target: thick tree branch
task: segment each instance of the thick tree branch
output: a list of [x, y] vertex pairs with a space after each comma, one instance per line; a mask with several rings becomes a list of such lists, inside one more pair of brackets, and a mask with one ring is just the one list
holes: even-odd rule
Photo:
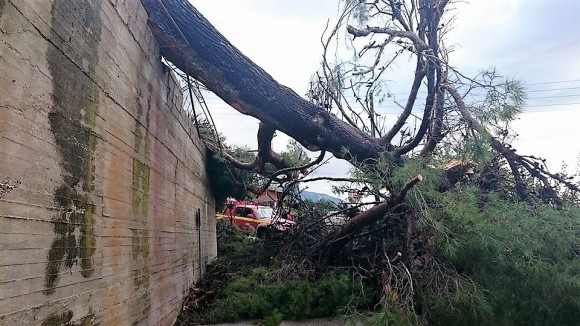
[[408, 143], [398, 148], [394, 151], [394, 155], [397, 157], [407, 153], [412, 150], [416, 148], [424, 137], [430, 127], [432, 111], [434, 106], [435, 94], [435, 80], [433, 63], [429, 61], [427, 68], [427, 82], [428, 94], [426, 100], [421, 123], [419, 129], [412, 140]]
[[441, 86], [442, 82], [446, 82], [447, 77], [442, 72], [440, 67], [438, 67], [437, 72], [436, 91], [434, 105], [434, 109], [431, 121], [431, 128], [428, 139], [426, 144], [421, 151], [421, 155], [425, 156], [429, 154], [434, 151], [436, 147], [439, 142], [443, 137], [442, 131], [443, 127], [444, 105], [444, 100], [445, 90]]
[[438, 2], [436, 5], [437, 10], [436, 13], [437, 18], [437, 22], [439, 22], [442, 16], [445, 11], [445, 7], [449, 4], [450, 0], [438, 0]]
[[287, 166], [283, 159], [283, 156], [271, 150], [271, 143], [276, 130], [272, 125], [265, 123], [260, 123], [257, 135], [258, 148], [258, 152], [255, 158], [252, 162], [243, 162], [239, 160], [232, 155], [223, 150], [213, 143], [205, 142], [209, 150], [215, 153], [220, 153], [227, 162], [234, 167], [244, 170], [252, 170], [260, 173], [264, 171], [265, 165], [267, 163], [271, 163], [278, 168], [287, 168]]
[[400, 3], [398, 2], [393, 1], [389, 1], [390, 7], [391, 7], [392, 15], [401, 25], [405, 30], [406, 31], [411, 31], [411, 29], [403, 17], [401, 13]]
[[521, 179], [517, 168], [518, 162], [518, 155], [514, 152], [506, 147], [488, 132], [485, 127], [471, 116], [467, 109], [462, 97], [456, 89], [450, 83], [444, 83], [442, 86], [453, 98], [461, 115], [466, 122], [468, 127], [476, 131], [480, 134], [488, 137], [491, 146], [507, 160], [515, 180], [515, 188], [516, 192], [520, 198], [527, 201], [530, 200], [529, 193], [525, 184]]
[[318, 157], [318, 158], [302, 166], [296, 167], [290, 167], [279, 170], [267, 177], [271, 179], [283, 174], [285, 174], [296, 171], [300, 171], [304, 174], [306, 174], [309, 168], [322, 162], [325, 156], [326, 153], [323, 149]]
[[258, 155], [257, 153], [254, 169], [261, 173], [264, 170], [265, 164], [269, 162], [273, 163], [276, 167], [283, 168], [284, 164], [282, 157], [278, 154], [272, 151], [271, 146], [272, 140], [274, 136], [276, 130], [274, 126], [267, 123], [261, 122], [259, 125], [259, 129], [257, 134], [258, 150]]
[[514, 178], [515, 184], [515, 189], [516, 193], [521, 199], [529, 201], [530, 197], [530, 194], [524, 182], [521, 177], [520, 172], [515, 162], [511, 160], [506, 160]]
[[310, 150], [325, 149], [339, 158], [347, 158], [345, 152], [359, 160], [377, 157], [385, 148], [372, 137], [304, 99], [290, 89], [276, 82], [271, 76], [245, 56], [226, 39], [186, 0], [141, 0], [149, 17], [149, 25], [158, 42], [163, 55], [185, 73], [201, 82], [210, 90], [240, 112], [255, 117], [261, 121], [271, 124], [277, 129], [289, 135]]
[[256, 165], [256, 161], [250, 162], [244, 162], [240, 161], [230, 154], [225, 151], [221, 153], [228, 163], [234, 167], [239, 169], [246, 170], [254, 170]]
[[570, 189], [574, 191], [580, 192], [580, 188], [576, 185], [565, 180], [555, 175], [549, 173], [540, 167], [528, 161], [523, 157], [517, 154], [512, 149], [508, 148], [487, 131], [487, 129], [470, 115], [462, 98], [458, 91], [451, 85], [447, 83], [442, 85], [452, 96], [463, 118], [470, 128], [487, 137], [491, 147], [503, 156], [507, 160], [513, 175], [516, 182], [516, 192], [523, 200], [529, 200], [529, 193], [519, 174], [517, 166], [521, 166], [531, 175], [541, 181], [546, 192], [548, 192], [550, 198], [558, 205], [562, 205], [562, 201], [559, 196], [555, 191], [547, 178], [547, 176], [563, 184]]

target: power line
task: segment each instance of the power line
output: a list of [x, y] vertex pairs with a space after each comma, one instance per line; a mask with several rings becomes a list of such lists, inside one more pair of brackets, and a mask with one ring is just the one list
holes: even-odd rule
[[580, 94], [571, 94], [569, 95], [557, 95], [549, 96], [531, 97], [527, 99], [544, 99], [555, 98], [572, 97], [580, 97]]
[[[543, 92], [554, 91], [571, 90], [576, 89], [580, 89], [580, 87], [571, 87], [567, 88], [560, 88], [548, 89], [532, 90], [526, 91], [526, 93]], [[580, 95], [554, 95], [550, 97], [563, 97], [576, 96], [580, 96]], [[349, 98], [350, 99], [356, 99], [358, 98], [352, 95], [346, 95], [345, 97]], [[527, 99], [544, 98], [548, 98], [551, 96], [546, 96], [548, 97], [530, 97]], [[418, 95], [427, 95], [427, 93], [425, 92], [418, 92]], [[399, 93], [399, 95], [408, 95], [408, 93]], [[398, 95], [396, 94], [390, 94], [393, 95]]]
[[537, 85], [554, 84], [565, 83], [580, 82], [580, 79], [575, 79], [577, 80], [569, 80], [553, 81], [545, 82], [527, 83], [523, 85]]
[[[528, 100], [550, 99], [561, 98], [580, 97], [580, 94], [570, 94], [566, 95], [542, 96], [528, 98]], [[374, 108], [381, 109], [399, 109], [402, 107], [394, 103], [387, 105], [378, 105]], [[221, 111], [226, 110], [231, 110], [232, 108], [228, 106], [212, 106], [211, 109], [213, 110], [217, 110]], [[540, 106], [563, 105], [571, 105], [576, 103], [545, 103]], [[425, 103], [415, 103], [414, 107], [419, 107], [425, 105]], [[530, 104], [526, 107], [533, 107], [541, 104]]]
[[526, 91], [527, 93], [540, 92], [556, 91], [571, 90], [576, 89], [580, 89], [580, 87], [565, 87], [563, 88], [558, 88], [544, 89], [532, 90], [528, 90]]
[[[525, 105], [524, 108], [531, 107], [541, 107], [560, 106], [579, 105], [580, 102], [574, 102], [570, 103], [555, 103], [537, 104]], [[390, 106], [375, 106], [376, 109], [401, 109], [401, 107], [394, 105]], [[209, 110], [231, 111], [233, 109], [228, 107], [213, 107]], [[218, 112], [215, 114], [230, 114], [240, 116], [244, 115], [241, 113], [234, 113], [238, 111], [232, 111], [232, 113], [226, 112], [222, 113]], [[424, 103], [420, 104], [415, 104], [414, 108], [419, 108], [425, 105]], [[387, 114], [383, 112], [379, 112], [379, 114]], [[579, 94], [575, 96], [580, 96]]]
[[[552, 103], [525, 105], [523, 113], [562, 111], [564, 110], [569, 111], [575, 108], [563, 109], [535, 110], [531, 111], [526, 111], [527, 108], [548, 107], [560, 107], [565, 106], [580, 105], [580, 102], [574, 102], [570, 103]], [[219, 106], [211, 105], [211, 111], [222, 118], [227, 116], [240, 118], [246, 115], [231, 110], [233, 109], [228, 106]], [[563, 95], [539, 96], [526, 98], [529, 100], [559, 98], [580, 97], [580, 94], [565, 94]], [[564, 87], [560, 88], [552, 88], [532, 90], [526, 92], [547, 92], [580, 89], [580, 87]], [[576, 82], [580, 82], [580, 78], [579, 80], [551, 81], [547, 82], [529, 83], [525, 85], [537, 85], [554, 84]], [[379, 105], [375, 107], [378, 109], [401, 109], [401, 106], [394, 104], [388, 105]], [[221, 105], [225, 103], [218, 98], [211, 98], [206, 101]], [[381, 115], [393, 115], [400, 114], [400, 112], [380, 112]], [[424, 103], [416, 103], [414, 107], [421, 107], [425, 105]], [[353, 99], [356, 97], [350, 95], [345, 96]], [[227, 112], [214, 112], [216, 111], [229, 111]], [[402, 95], [406, 93], [398, 93]], [[390, 94], [395, 95], [396, 93]]]
[[[547, 82], [529, 83], [527, 83], [522, 86], [532, 86], [539, 85], [556, 84], [565, 83], [580, 82], [580, 78], [579, 80], [554, 81]], [[580, 87], [563, 87], [561, 88], [554, 88], [542, 89], [530, 90], [526, 90], [526, 92], [539, 92], [560, 91], [565, 90], [580, 89]], [[394, 96], [398, 95], [405, 96], [406, 96], [410, 93], [391, 93], [387, 92], [388, 95]], [[347, 97], [352, 98], [356, 98], [356, 96], [348, 94], [344, 96]], [[418, 92], [418, 94], [425, 95], [428, 93], [423, 91], [422, 92]]]
[[[563, 106], [576, 105], [580, 105], [580, 102], [577, 102], [573, 103], [566, 103], [548, 104], [530, 105], [524, 106], [527, 107], [541, 107], [558, 106]], [[551, 110], [547, 110], [545, 111], [549, 111]]]
[[[525, 92], [531, 93], [536, 92], [545, 92], [556, 91], [571, 90], [580, 89], [580, 87], [568, 87], [564, 88], [555, 88], [547, 89], [529, 90]], [[527, 100], [540, 99], [558, 98], [567, 97], [576, 97], [580, 96], [580, 94], [565, 94], [563, 95], [542, 96], [536, 97], [528, 97]], [[210, 104], [220, 104], [225, 103], [221, 99], [217, 98], [210, 98], [205, 100]], [[344, 96], [350, 99], [356, 99], [356, 97], [352, 95], [346, 95]], [[406, 93], [393, 93], [390, 95], [409, 95]], [[418, 92], [419, 95], [426, 95], [427, 93]], [[393, 107], [399, 107], [394, 105]]]

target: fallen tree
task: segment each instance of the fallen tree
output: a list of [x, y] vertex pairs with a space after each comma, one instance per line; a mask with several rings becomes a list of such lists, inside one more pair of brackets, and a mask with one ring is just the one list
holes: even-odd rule
[[[325, 223], [334, 215], [356, 212], [364, 203], [323, 216], [299, 201], [294, 208], [301, 217], [295, 228], [279, 241], [263, 243], [268, 253], [261, 256], [260, 277], [254, 287], [234, 286], [216, 311], [221, 313], [259, 311], [259, 315], [243, 316], [263, 318], [280, 308], [284, 318], [300, 318], [291, 311], [283, 311], [293, 303], [286, 302], [295, 286], [274, 285], [299, 273], [305, 290], [314, 288], [303, 280], [317, 282], [338, 272], [352, 277], [347, 283], [373, 286], [355, 297], [375, 307], [376, 324], [572, 324], [580, 318], [580, 287], [576, 279], [580, 254], [576, 239], [580, 220], [578, 186], [567, 176], [549, 172], [543, 159], [518, 153], [510, 144], [510, 123], [523, 108], [525, 97], [521, 83], [506, 79], [491, 70], [469, 79], [451, 66], [443, 40], [452, 19], [445, 17], [452, 2], [445, 0], [366, 1], [345, 0], [338, 22], [321, 38], [324, 52], [321, 70], [314, 75], [307, 100], [280, 84], [228, 42], [187, 0], [142, 0], [149, 16], [149, 23], [164, 56], [183, 72], [187, 81], [200, 82], [241, 113], [260, 119], [257, 155], [244, 161], [225, 151], [217, 139], [206, 139], [209, 149], [237, 168], [266, 174], [263, 190], [274, 180], [290, 189], [297, 184], [320, 180], [349, 182], [349, 187], [374, 197], [371, 208], [355, 214], [341, 226]], [[387, 94], [384, 73], [402, 55], [414, 58], [411, 82], [404, 101], [399, 104], [401, 111], [395, 123], [388, 125], [374, 105]], [[270, 148], [276, 129], [285, 133], [310, 150], [321, 150], [317, 160], [292, 166]], [[324, 161], [326, 151], [353, 164], [351, 176], [338, 178], [306, 177], [311, 170]], [[332, 43], [341, 32], [349, 36], [360, 60], [349, 62], [330, 62]], [[304, 304], [302, 319], [314, 316], [305, 313], [314, 301], [297, 300]], [[264, 267], [275, 267], [263, 279]], [[236, 245], [230, 251], [242, 250], [248, 246]], [[245, 297], [252, 295], [254, 307]], [[263, 168], [274, 165], [276, 172]], [[246, 258], [240, 263], [248, 268]]]
[[348, 148], [352, 154], [362, 160], [377, 156], [386, 149], [374, 139], [360, 130], [349, 125], [337, 117], [303, 98], [290, 89], [278, 83], [266, 72], [239, 51], [226, 39], [186, 0], [142, 0], [149, 16], [149, 25], [159, 44], [163, 55], [184, 72], [199, 81], [227, 103], [240, 112], [255, 117], [261, 121], [260, 129], [277, 129], [287, 134], [312, 151], [323, 149], [333, 153], [337, 157], [345, 157], [343, 148]]
[[[482, 89], [486, 97], [480, 106], [497, 109], [489, 109], [487, 115], [509, 120], [513, 118], [523, 104], [521, 89], [516, 82], [501, 79], [494, 73], [483, 73], [480, 79], [467, 79], [449, 65], [442, 38], [450, 26], [444, 17], [449, 1], [424, 0], [403, 2], [385, 1], [370, 3], [346, 1], [343, 13], [323, 44], [324, 52], [322, 71], [311, 87], [310, 101], [304, 99], [290, 89], [280, 84], [238, 50], [226, 39], [186, 0], [142, 0], [149, 16], [149, 25], [159, 44], [163, 55], [187, 75], [200, 82], [239, 112], [255, 117], [261, 121], [258, 133], [258, 154], [252, 162], [241, 162], [225, 151], [220, 154], [231, 164], [237, 168], [263, 172], [265, 164], [271, 163], [284, 172], [288, 167], [279, 154], [271, 150], [271, 140], [276, 130], [282, 131], [310, 150], [321, 150], [322, 154], [312, 165], [321, 161], [326, 151], [357, 164], [363, 169], [376, 164], [384, 157], [393, 162], [403, 163], [410, 156], [429, 157], [453, 143], [476, 138], [476, 134], [501, 156], [512, 175], [516, 194], [523, 200], [532, 201], [540, 199], [562, 205], [557, 188], [561, 185], [575, 193], [580, 188], [561, 175], [550, 173], [541, 159], [520, 155], [505, 142], [507, 129], [498, 129], [496, 120], [475, 115], [463, 101], [457, 88], [464, 87], [469, 92], [476, 88]], [[402, 53], [408, 53], [416, 57], [414, 77], [406, 102], [401, 105], [402, 111], [396, 122], [387, 129], [380, 127], [379, 115], [374, 109], [374, 96], [380, 93], [383, 84], [380, 77], [391, 63]], [[326, 59], [329, 43], [345, 24], [347, 34], [354, 38], [371, 38], [358, 54], [362, 56], [374, 51], [371, 65], [356, 64], [351, 67], [350, 86], [345, 84], [346, 79], [340, 67], [332, 66]], [[426, 86], [427, 90], [419, 127], [412, 131], [404, 127], [409, 122], [416, 105], [419, 89]], [[388, 203], [393, 201], [398, 190], [387, 183], [371, 189], [371, 193]], [[347, 228], [351, 234], [362, 229], [382, 216], [366, 213], [357, 218], [356, 228]], [[270, 180], [295, 183], [296, 174], [273, 173]], [[443, 174], [443, 182], [447, 181], [446, 190], [451, 188], [465, 175], [453, 176]], [[367, 25], [360, 27], [347, 24], [353, 16], [366, 16]], [[384, 26], [371, 26], [370, 17], [387, 17], [390, 21]], [[364, 111], [360, 112], [344, 97], [347, 91], [353, 92], [356, 101]], [[390, 57], [385, 54], [391, 46], [399, 48]], [[211, 151], [221, 152], [217, 145], [207, 142]], [[490, 128], [498, 130], [500, 136], [494, 136]], [[345, 229], [336, 235], [344, 237]], [[530, 178], [538, 182], [523, 182]], [[361, 84], [367, 89], [361, 93]]]

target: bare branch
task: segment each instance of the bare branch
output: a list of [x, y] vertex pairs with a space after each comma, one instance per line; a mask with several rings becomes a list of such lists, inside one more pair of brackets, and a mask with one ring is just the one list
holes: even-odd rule
[[409, 117], [411, 113], [414, 106], [421, 83], [425, 75], [422, 65], [421, 59], [417, 57], [417, 63], [415, 73], [415, 75], [408, 98], [407, 102], [401, 114], [398, 118], [396, 122], [390, 130], [380, 140], [381, 143], [386, 145], [390, 144], [395, 135], [399, 132]]
[[307, 169], [322, 162], [325, 156], [326, 152], [326, 151], [322, 150], [318, 158], [302, 166], [296, 167], [291, 167], [279, 170], [272, 174], [273, 175], [268, 176], [268, 178], [274, 178], [280, 175], [285, 174], [296, 171], [300, 171], [304, 174], [308, 173], [307, 172]]
[[409, 31], [404, 31], [394, 30], [390, 28], [382, 27], [367, 27], [364, 29], [358, 29], [350, 25], [347, 27], [347, 31], [354, 37], [362, 37], [367, 36], [372, 33], [377, 34], [385, 34], [396, 37], [406, 38], [412, 41], [415, 45], [418, 53], [419, 52], [430, 47], [414, 33]]
[[560, 177], [550, 173], [538, 165], [531, 162], [525, 157], [516, 154], [514, 150], [508, 148], [495, 137], [489, 133], [487, 129], [470, 115], [461, 96], [458, 92], [452, 85], [446, 83], [442, 85], [451, 95], [455, 101], [458, 109], [469, 127], [475, 130], [479, 133], [487, 137], [491, 146], [507, 160], [513, 175], [516, 182], [516, 191], [522, 199], [528, 200], [529, 193], [525, 187], [525, 185], [522, 181], [517, 168], [518, 165], [525, 169], [531, 175], [541, 181], [545, 189], [549, 194], [551, 199], [558, 205], [562, 205], [562, 201], [555, 191], [547, 178], [547, 176], [563, 184], [570, 189], [574, 191], [580, 192], [580, 188], [576, 185]]

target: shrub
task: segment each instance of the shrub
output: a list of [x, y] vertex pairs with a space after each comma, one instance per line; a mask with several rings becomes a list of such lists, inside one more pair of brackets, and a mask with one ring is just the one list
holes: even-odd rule
[[222, 294], [222, 301], [210, 314], [209, 321], [214, 323], [232, 321], [232, 315], [239, 319], [266, 319], [270, 321], [280, 319], [297, 320], [338, 315], [340, 309], [350, 303], [357, 301], [355, 288], [350, 278], [346, 274], [328, 276], [316, 282], [311, 282], [304, 280], [296, 280], [277, 282], [267, 281], [263, 278], [264, 269], [258, 267], [247, 277], [236, 280], [226, 286]]

